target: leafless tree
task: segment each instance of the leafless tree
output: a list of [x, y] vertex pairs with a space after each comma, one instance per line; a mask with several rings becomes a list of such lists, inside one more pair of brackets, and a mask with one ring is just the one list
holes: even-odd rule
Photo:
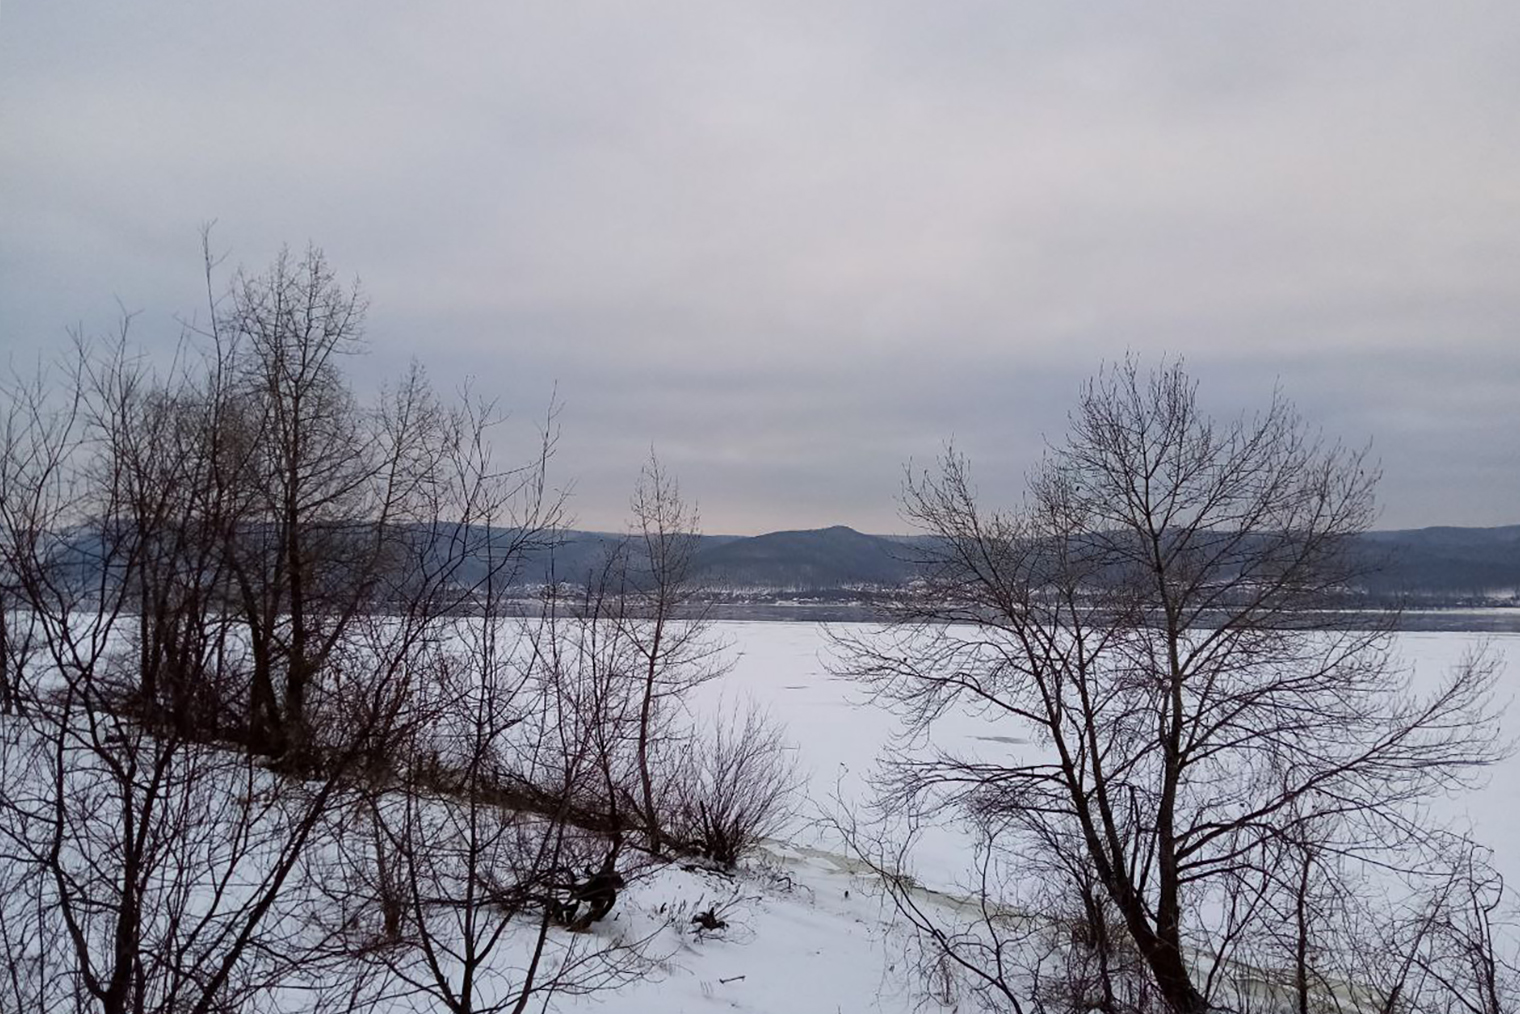
[[[1190, 1014], [1233, 1002], [1239, 958], [1296, 911], [1294, 900], [1327, 890], [1326, 879], [1393, 870], [1419, 881], [1433, 851], [1417, 805], [1438, 792], [1462, 786], [1499, 753], [1490, 696], [1496, 661], [1480, 653], [1425, 691], [1417, 693], [1391, 651], [1392, 616], [1365, 617], [1348, 631], [1334, 613], [1365, 574], [1351, 541], [1372, 522], [1376, 470], [1365, 454], [1317, 438], [1280, 395], [1260, 414], [1217, 423], [1199, 409], [1194, 382], [1174, 363], [1146, 375], [1130, 360], [1104, 370], [1084, 387], [1068, 433], [1031, 477], [1027, 502], [1015, 513], [982, 508], [965, 459], [949, 452], [935, 474], [909, 476], [904, 498], [905, 516], [925, 533], [926, 578], [903, 599], [895, 629], [846, 644], [843, 667], [921, 734], [947, 713], [966, 710], [1020, 727], [1032, 746], [973, 756], [905, 751], [886, 778], [884, 803], [919, 820], [958, 813], [1005, 872], [1065, 868], [1074, 893], [1090, 881], [1111, 921], [1102, 931], [1132, 949], [1167, 1009]], [[1309, 959], [1319, 940], [1306, 924], [1293, 949], [1304, 975], [1334, 963]], [[1016, 901], [1014, 883], [996, 877], [986, 887]]]
[[5, 899], [5, 945], [13, 972], [7, 998], [20, 1009], [213, 1010], [252, 996], [279, 974], [280, 961], [251, 962], [281, 918], [290, 877], [337, 783], [311, 785], [273, 780], [246, 755], [224, 750], [137, 706], [144, 658], [126, 631], [142, 587], [136, 576], [166, 533], [162, 514], [141, 524], [135, 515], [144, 487], [122, 450], [123, 430], [141, 421], [140, 374], [120, 355], [92, 360], [82, 347], [60, 398], [32, 398], [5, 448], [7, 485], [3, 553], [39, 645], [14, 684], [25, 694], [21, 717], [6, 723], [1, 743], [0, 840], [12, 889]]
[[416, 368], [373, 405], [359, 407], [333, 363], [363, 304], [335, 284], [315, 251], [295, 270], [283, 257], [266, 277], [241, 278], [231, 305], [164, 376], [130, 353], [124, 332], [100, 351], [81, 343], [59, 382], [14, 383], [0, 450], [0, 567], [7, 599], [6, 687], [11, 718], [0, 731], [0, 935], [10, 973], [0, 1001], [19, 1010], [202, 1011], [290, 1006], [275, 987], [315, 989], [313, 957], [333, 952], [329, 932], [311, 910], [323, 900], [308, 866], [342, 837], [342, 815], [392, 768], [438, 695], [430, 659], [457, 615], [475, 605], [481, 568], [500, 588], [557, 523], [560, 499], [545, 486], [553, 413], [535, 459], [508, 469], [491, 463], [489, 439], [497, 417], [489, 404], [444, 405]]
[[341, 646], [347, 626], [376, 601], [406, 502], [428, 473], [427, 445], [436, 416], [416, 371], [393, 396], [391, 416], [362, 410], [342, 375], [342, 359], [362, 349], [366, 301], [356, 288], [341, 285], [319, 250], [309, 249], [299, 261], [285, 251], [260, 275], [239, 272], [227, 297], [213, 303], [209, 329], [216, 357], [213, 374], [225, 384], [223, 422], [211, 461], [218, 481], [238, 504], [222, 531], [223, 557], [252, 660], [249, 734], [260, 748], [300, 763], [310, 731], [307, 699], [328, 657]]
[[698, 517], [673, 478], [653, 455], [643, 468], [632, 501], [632, 519], [627, 537], [612, 544], [598, 568], [568, 594], [560, 584], [550, 586], [544, 622], [532, 635], [536, 651], [559, 681], [559, 693], [579, 731], [573, 738], [589, 745], [596, 778], [580, 790], [579, 824], [607, 828], [618, 850], [633, 830], [638, 844], [654, 856], [666, 851], [701, 853], [729, 866], [789, 819], [799, 779], [782, 730], [752, 706], [741, 715], [698, 718], [686, 711], [693, 691], [727, 672], [726, 645], [715, 633], [697, 576]]
[[726, 672], [725, 644], [714, 635], [705, 605], [698, 598], [693, 560], [699, 543], [696, 511], [682, 498], [676, 482], [652, 456], [642, 471], [631, 504], [633, 517], [626, 536], [611, 543], [593, 571], [551, 583], [546, 593], [544, 619], [532, 636], [547, 671], [555, 672], [569, 713], [580, 727], [579, 737], [592, 745], [599, 778], [593, 795], [582, 794], [582, 822], [608, 827], [621, 845], [632, 830], [648, 853], [657, 854], [667, 845], [667, 824], [673, 816], [671, 774], [692, 737], [679, 725], [681, 706], [692, 690]]
[[678, 483], [653, 454], [642, 470], [632, 501], [631, 547], [625, 554], [620, 624], [636, 654], [638, 715], [635, 744], [641, 815], [652, 851], [658, 852], [662, 844], [664, 803], [656, 795], [656, 761], [651, 752], [662, 722], [670, 721], [669, 709], [698, 686], [722, 675], [730, 667], [724, 656], [725, 645], [714, 636], [707, 607], [698, 600], [694, 558], [701, 541], [698, 510], [682, 497]]
[[595, 779], [593, 743], [569, 738], [576, 724], [564, 721], [553, 677], [535, 670], [532, 653], [519, 659], [516, 626], [491, 612], [459, 619], [453, 641], [434, 656], [438, 705], [406, 744], [407, 767], [360, 801], [344, 843], [346, 858], [336, 899], [348, 956], [380, 975], [361, 972], [359, 995], [368, 1001], [382, 995], [458, 1012], [522, 1011], [556, 993], [586, 993], [625, 982], [643, 970], [639, 939], [573, 932], [606, 915], [622, 885], [615, 846], [602, 829], [579, 826], [582, 782]]
[[[641, 971], [640, 941], [576, 935], [593, 921], [579, 903], [594, 900], [596, 917], [606, 914], [621, 882], [616, 867], [620, 835], [593, 819], [602, 809], [587, 804], [604, 779], [599, 744], [566, 675], [551, 614], [541, 621], [514, 618], [511, 597], [526, 549], [537, 546], [558, 518], [558, 499], [546, 511], [541, 469], [532, 471], [527, 491], [518, 472], [496, 473], [483, 440], [461, 441], [452, 474], [457, 493], [433, 508], [434, 516], [449, 517], [447, 541], [431, 535], [425, 543], [472, 565], [466, 608], [450, 608], [424, 649], [408, 658], [417, 682], [408, 706], [413, 717], [348, 813], [336, 874], [326, 880], [341, 957], [359, 962], [352, 998], [368, 1003], [380, 996], [459, 1012], [520, 1011], [557, 993], [583, 993], [621, 983]], [[600, 871], [606, 891], [587, 889], [588, 869]]]
[[77, 400], [59, 402], [52, 394], [51, 378], [45, 370], [30, 377], [12, 375], [0, 390], [0, 399], [6, 406], [0, 422], [0, 713], [13, 716], [24, 708], [31, 694], [23, 683], [31, 657], [40, 647], [41, 618], [25, 606], [32, 597], [44, 593], [44, 582], [53, 576], [53, 568], [41, 573], [32, 563], [53, 553], [57, 529], [69, 521], [67, 504], [73, 492], [66, 467], [77, 440]]
[[784, 731], [761, 706], [751, 700], [733, 711], [720, 702], [709, 725], [694, 737], [694, 744], [671, 774], [673, 802], [667, 807], [667, 834], [684, 850], [693, 851], [730, 868], [767, 838], [781, 833], [795, 814], [801, 785], [794, 749], [785, 739]]

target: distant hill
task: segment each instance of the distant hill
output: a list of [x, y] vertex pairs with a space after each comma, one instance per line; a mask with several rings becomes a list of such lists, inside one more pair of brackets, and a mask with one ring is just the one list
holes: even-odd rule
[[1514, 594], [1520, 590], [1520, 525], [1486, 528], [1434, 527], [1420, 529], [1369, 532], [1361, 538], [1362, 548], [1382, 569], [1368, 582], [1368, 591], [1376, 593], [1404, 593], [1416, 595], [1474, 597]]
[[[777, 532], [751, 537], [717, 535], [701, 536], [694, 562], [694, 575], [701, 584], [722, 588], [811, 590], [863, 585], [896, 585], [908, 580], [912, 566], [903, 559], [903, 544], [890, 538], [863, 534], [842, 525], [824, 529]], [[516, 576], [520, 583], [537, 583], [553, 580], [581, 583], [595, 575], [623, 536], [607, 533], [567, 530], [556, 534], [554, 546], [535, 549], [523, 562]], [[500, 541], [505, 544], [509, 534], [503, 532]]]
[[860, 585], [895, 585], [905, 582], [913, 571], [902, 544], [887, 538], [864, 534], [843, 525], [823, 529], [776, 532], [753, 537], [733, 539], [702, 548], [697, 559], [699, 574], [706, 582], [734, 587], [814, 590]]
[[[777, 532], [753, 537], [723, 539], [703, 546], [698, 558], [699, 573], [707, 583], [738, 588], [764, 588], [821, 591], [861, 585], [898, 585], [909, 579], [913, 571], [912, 558], [924, 549], [924, 538], [864, 534], [844, 526], [813, 530]], [[1443, 604], [1517, 597], [1520, 592], [1520, 525], [1487, 528], [1434, 527], [1422, 529], [1369, 532], [1359, 539], [1358, 552], [1378, 568], [1362, 590], [1376, 597], [1403, 596]]]
[[[900, 586], [914, 574], [914, 560], [932, 541], [926, 536], [885, 536], [862, 533], [844, 525], [818, 529], [775, 532], [757, 536], [701, 536], [695, 563], [695, 578], [712, 589], [743, 591], [762, 590], [817, 593], [871, 586]], [[1447, 605], [1513, 598], [1520, 592], [1520, 524], [1490, 528], [1439, 527], [1369, 532], [1359, 538], [1357, 550], [1375, 570], [1362, 590], [1375, 598], [1408, 597], [1416, 604]], [[554, 546], [539, 548], [522, 560], [514, 575], [518, 583], [537, 584], [552, 580], [581, 584], [594, 575], [622, 535], [565, 529], [554, 536]], [[511, 531], [500, 530], [491, 539], [501, 548], [511, 542]], [[484, 565], [464, 567], [458, 579], [468, 582]]]
[[[512, 570], [512, 580], [518, 584], [543, 584], [553, 582], [585, 584], [594, 579], [624, 536], [619, 534], [568, 529], [539, 536], [534, 547], [519, 556]], [[472, 529], [464, 540], [480, 548], [475, 560], [468, 561], [457, 573], [457, 580], [465, 585], [479, 580], [486, 574], [484, 542], [479, 529]], [[500, 560], [515, 540], [515, 529], [493, 529], [490, 534], [490, 543]], [[699, 537], [698, 553], [699, 559], [708, 551], [734, 541], [744, 541], [743, 537], [716, 535]], [[452, 529], [444, 532], [445, 541]]]
[[[842, 525], [820, 529], [775, 532], [751, 537], [717, 535], [700, 537], [694, 575], [701, 584], [720, 592], [842, 593], [870, 586], [887, 589], [907, 582], [914, 573], [913, 560], [932, 544], [926, 536], [873, 536]], [[1500, 600], [1520, 602], [1520, 524], [1490, 528], [1431, 527], [1422, 529], [1369, 532], [1359, 538], [1357, 551], [1376, 569], [1361, 590], [1374, 598], [1406, 597], [1413, 605], [1485, 604]], [[565, 529], [518, 561], [511, 578], [518, 584], [537, 585], [551, 580], [579, 584], [593, 578], [622, 535]], [[59, 538], [59, 547], [75, 578], [87, 584], [98, 571], [98, 536], [84, 529]], [[455, 579], [468, 585], [486, 574], [485, 552], [459, 569]], [[511, 529], [493, 530], [490, 539], [499, 558], [515, 540]], [[433, 534], [441, 551], [456, 534], [446, 526]], [[474, 531], [467, 539], [479, 547], [481, 533]]]

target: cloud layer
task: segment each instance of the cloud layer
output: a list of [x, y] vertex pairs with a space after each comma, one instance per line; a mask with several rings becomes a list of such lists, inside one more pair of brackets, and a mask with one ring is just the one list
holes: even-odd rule
[[257, 268], [284, 242], [321, 244], [340, 271], [360, 276], [372, 298], [370, 376], [385, 376], [415, 354], [446, 384], [471, 374], [532, 419], [557, 387], [564, 404], [561, 478], [575, 478], [582, 524], [616, 526], [639, 463], [652, 444], [702, 504], [708, 530], [741, 532], [844, 522], [872, 530], [898, 529], [892, 500], [904, 462], [932, 457], [950, 437], [972, 456], [988, 496], [1012, 501], [1045, 436], [1058, 437], [1080, 378], [1124, 352], [1185, 355], [1210, 404], [1226, 414], [1262, 404], [1277, 381], [1326, 432], [1378, 448], [1386, 526], [1520, 521], [1520, 9], [1511, 4], [909, 4], [394, 4], [349, 2], [207, 5], [95, 3], [7, 6], [0, 28], [0, 342], [26, 357], [59, 345], [66, 325], [107, 329], [122, 301], [144, 343], [167, 348], [198, 303], [197, 225], [212, 218], [233, 259]]

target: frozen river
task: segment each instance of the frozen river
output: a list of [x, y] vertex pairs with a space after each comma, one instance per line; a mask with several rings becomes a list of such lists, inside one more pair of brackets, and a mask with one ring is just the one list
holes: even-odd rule
[[[810, 622], [723, 621], [716, 624], [717, 633], [728, 641], [734, 668], [726, 677], [702, 688], [694, 707], [707, 714], [741, 696], [751, 696], [767, 704], [773, 716], [784, 723], [810, 781], [810, 793], [817, 806], [828, 806], [835, 795], [854, 805], [868, 796], [863, 780], [897, 727], [892, 715], [865, 701], [859, 687], [829, 675], [829, 660], [834, 649], [829, 632], [855, 633], [875, 630], [870, 624], [830, 624]], [[1520, 757], [1513, 756], [1491, 771], [1482, 789], [1438, 802], [1435, 809], [1438, 818], [1471, 825], [1475, 839], [1493, 850], [1495, 864], [1509, 885], [1520, 885]], [[1436, 679], [1476, 646], [1485, 643], [1506, 660], [1496, 691], [1501, 702], [1512, 702], [1520, 688], [1520, 633], [1404, 632], [1395, 637], [1400, 662], [1412, 668], [1417, 685]], [[959, 719], [936, 731], [936, 740], [959, 748], [970, 747], [990, 759], [991, 751], [1020, 749], [1019, 731], [972, 719]], [[930, 835], [918, 857], [919, 871], [928, 881], [945, 883], [964, 873], [964, 856], [953, 837]], [[1520, 704], [1512, 704], [1504, 725], [1510, 738], [1520, 731]]]

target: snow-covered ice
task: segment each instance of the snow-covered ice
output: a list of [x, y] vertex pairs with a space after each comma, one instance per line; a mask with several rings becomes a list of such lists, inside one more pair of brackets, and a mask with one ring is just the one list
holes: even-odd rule
[[[846, 858], [829, 848], [825, 832], [799, 827], [800, 845], [774, 845], [753, 873], [726, 889], [740, 892], [725, 933], [694, 936], [688, 929], [669, 956], [662, 977], [621, 990], [613, 1002], [617, 1010], [636, 1014], [735, 1010], [771, 1014], [934, 1010], [905, 976], [889, 909]], [[734, 667], [724, 679], [702, 688], [692, 706], [701, 714], [745, 694], [761, 701], [786, 725], [810, 779], [810, 795], [817, 806], [860, 805], [866, 796], [863, 780], [896, 727], [892, 716], [865, 701], [857, 687], [829, 675], [830, 629], [822, 624], [759, 621], [718, 623], [717, 632], [731, 641]], [[1475, 837], [1494, 851], [1494, 863], [1509, 884], [1520, 884], [1520, 758], [1512, 757], [1476, 792], [1442, 801], [1436, 810], [1453, 821], [1470, 823]], [[1520, 684], [1520, 634], [1477, 635], [1445, 632], [1400, 634], [1396, 645], [1405, 664], [1413, 667], [1417, 684], [1430, 681], [1482, 641], [1512, 661], [1500, 676], [1500, 698], [1508, 700]], [[659, 908], [722, 900], [722, 878], [675, 869], [629, 890], [620, 918], [642, 922], [657, 916]], [[953, 891], [967, 860], [962, 838], [948, 831], [925, 836], [914, 856], [914, 872], [925, 886]], [[1018, 747], [995, 728], [977, 719], [960, 719], [948, 739], [973, 737], [981, 748]], [[555, 1008], [578, 1009], [594, 1000], [563, 1000]], [[1511, 736], [1520, 728], [1520, 712], [1505, 723]], [[869, 625], [835, 625], [849, 632], [870, 631]]]
[[[894, 927], [891, 908], [815, 816], [863, 807], [869, 793], [865, 780], [896, 727], [894, 716], [866, 701], [859, 687], [830, 675], [831, 633], [866, 633], [871, 626], [759, 621], [718, 623], [714, 632], [729, 643], [733, 667], [725, 677], [699, 688], [690, 705], [699, 722], [744, 697], [754, 698], [785, 726], [807, 780], [809, 800], [785, 842], [773, 842], [736, 877], [677, 863], [632, 882], [607, 920], [593, 927], [595, 937], [650, 940], [655, 974], [611, 993], [554, 997], [549, 1011], [614, 1010], [628, 1014], [677, 1014], [726, 1010], [773, 1014], [827, 1014], [951, 1009], [925, 1000], [904, 964], [901, 931]], [[1439, 803], [1441, 817], [1471, 824], [1474, 836], [1494, 850], [1494, 863], [1509, 884], [1520, 884], [1520, 759], [1511, 757], [1480, 790]], [[965, 839], [950, 827], [926, 833], [913, 857], [913, 869], [930, 905], [950, 905], [968, 860]], [[1481, 636], [1444, 632], [1402, 634], [1396, 644], [1422, 683], [1456, 663]], [[945, 745], [967, 746], [984, 754], [1029, 749], [1016, 731], [964, 715], [947, 721], [934, 737]], [[1520, 634], [1482, 635], [1494, 650], [1514, 661], [1500, 677], [1500, 695], [1507, 700], [1520, 684]], [[728, 924], [718, 931], [700, 931], [691, 918], [710, 908]], [[1512, 735], [1520, 726], [1519, 712], [1506, 723]]]

